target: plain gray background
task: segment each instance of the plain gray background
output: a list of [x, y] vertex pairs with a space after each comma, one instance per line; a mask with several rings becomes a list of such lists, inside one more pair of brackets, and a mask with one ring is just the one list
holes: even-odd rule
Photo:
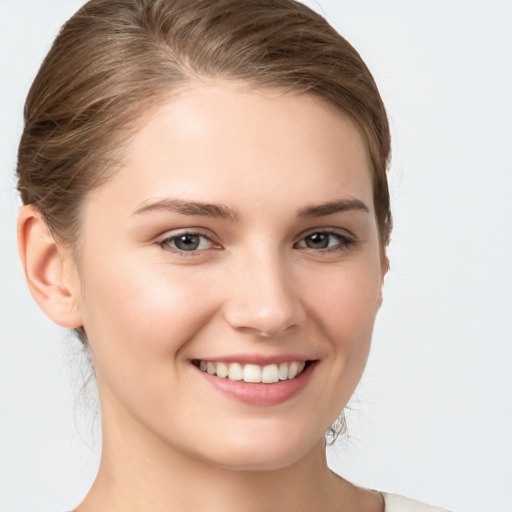
[[[390, 251], [391, 267], [384, 289], [385, 301], [377, 322], [369, 366], [349, 411], [350, 439], [341, 439], [328, 455], [334, 469], [360, 485], [400, 493], [461, 512], [512, 512], [512, 1], [508, 0], [350, 0], [325, 0], [307, 3], [319, 11], [360, 51], [376, 78], [389, 112], [393, 138], [393, 158], [390, 179], [395, 225]], [[79, 502], [95, 475], [101, 438], [94, 420], [95, 406], [80, 400], [80, 363], [78, 344], [64, 331], [52, 325], [36, 307], [26, 289], [16, 252], [15, 223], [18, 205], [13, 178], [16, 148], [22, 128], [22, 106], [31, 81], [59, 26], [80, 6], [78, 0], [0, 0], [0, 512], [69, 510]]]

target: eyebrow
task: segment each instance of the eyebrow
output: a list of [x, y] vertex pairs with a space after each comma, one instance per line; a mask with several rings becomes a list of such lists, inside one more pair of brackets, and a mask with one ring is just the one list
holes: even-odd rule
[[154, 211], [164, 210], [183, 215], [194, 215], [225, 219], [235, 221], [238, 217], [237, 213], [229, 207], [223, 205], [194, 201], [190, 201], [178, 199], [165, 199], [144, 205], [134, 211], [134, 215], [142, 214]]
[[316, 205], [310, 205], [298, 211], [297, 217], [318, 217], [325, 216], [340, 212], [358, 210], [369, 214], [369, 209], [360, 199], [351, 198], [349, 199], [345, 199], [332, 201]]
[[[238, 212], [224, 205], [202, 202], [168, 198], [143, 205], [134, 211], [133, 215], [137, 215], [155, 211], [167, 211], [184, 215], [191, 215], [204, 216], [235, 221], [239, 218]], [[325, 216], [340, 212], [357, 210], [369, 213], [368, 207], [360, 200], [353, 198], [332, 201], [316, 205], [311, 205], [299, 210], [296, 215], [298, 217], [318, 217]]]

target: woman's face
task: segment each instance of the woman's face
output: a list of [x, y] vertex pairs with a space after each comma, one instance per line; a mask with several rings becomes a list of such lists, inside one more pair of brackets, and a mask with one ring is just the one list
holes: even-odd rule
[[386, 266], [378, 240], [369, 163], [363, 141], [352, 120], [315, 96], [286, 94], [276, 90], [251, 90], [231, 81], [190, 86], [153, 112], [130, 142], [119, 174], [89, 196], [83, 211], [83, 236], [80, 254], [78, 305], [88, 338], [99, 385], [106, 438], [127, 436], [133, 444], [156, 443], [172, 453], [198, 458], [221, 467], [254, 469], [283, 467], [299, 459], [318, 444], [355, 389], [366, 363], [374, 320], [381, 301], [381, 285]]

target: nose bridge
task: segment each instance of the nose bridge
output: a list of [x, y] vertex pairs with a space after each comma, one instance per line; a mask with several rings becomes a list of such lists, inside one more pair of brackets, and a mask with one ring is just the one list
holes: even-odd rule
[[301, 307], [292, 278], [290, 263], [280, 249], [272, 244], [260, 244], [257, 249], [251, 250], [241, 254], [232, 268], [233, 274], [232, 286], [230, 296], [226, 304], [225, 315], [227, 321], [234, 328], [256, 333], [266, 337], [278, 335], [301, 321]]

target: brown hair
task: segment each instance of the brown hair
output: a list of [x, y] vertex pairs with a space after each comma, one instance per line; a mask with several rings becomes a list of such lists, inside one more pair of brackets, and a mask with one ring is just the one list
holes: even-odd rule
[[41, 67], [29, 93], [25, 108], [25, 124], [18, 155], [18, 189], [25, 204], [34, 204], [42, 213], [53, 236], [62, 243], [75, 244], [79, 239], [81, 203], [89, 192], [106, 181], [115, 171], [123, 146], [148, 108], [169, 97], [169, 93], [191, 80], [219, 77], [245, 81], [256, 87], [269, 87], [316, 94], [343, 110], [357, 123], [366, 142], [373, 168], [374, 200], [381, 244], [387, 246], [391, 229], [391, 219], [386, 171], [390, 149], [389, 129], [385, 109], [372, 76], [356, 50], [318, 14], [294, 0], [91, 0], [64, 25]]

